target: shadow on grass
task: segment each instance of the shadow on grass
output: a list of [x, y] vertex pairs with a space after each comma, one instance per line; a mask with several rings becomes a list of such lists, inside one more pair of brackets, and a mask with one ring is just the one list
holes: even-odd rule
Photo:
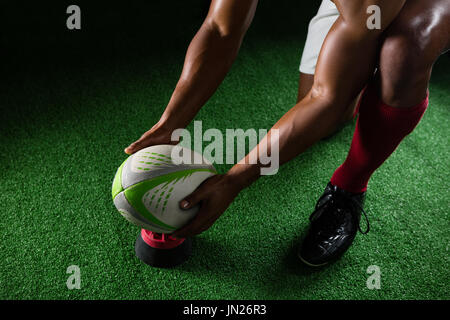
[[192, 244], [192, 255], [185, 263], [177, 268], [181, 271], [185, 271], [191, 273], [207, 273], [212, 274], [216, 273], [222, 276], [228, 273], [232, 274], [245, 260], [245, 257], [240, 256], [240, 250], [233, 250], [233, 247], [229, 246], [229, 247], [219, 241], [215, 241], [209, 238], [201, 237], [194, 237]]

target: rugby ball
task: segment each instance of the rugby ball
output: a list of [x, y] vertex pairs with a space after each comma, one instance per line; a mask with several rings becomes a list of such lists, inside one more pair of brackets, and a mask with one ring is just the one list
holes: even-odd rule
[[158, 145], [145, 148], [128, 157], [117, 170], [112, 187], [112, 196], [114, 204], [121, 215], [130, 222], [140, 227], [150, 231], [169, 234], [182, 227], [198, 213], [199, 205], [184, 211], [180, 209], [179, 202], [194, 191], [203, 181], [217, 173], [213, 165], [206, 159], [194, 151], [180, 146], [164, 145]]

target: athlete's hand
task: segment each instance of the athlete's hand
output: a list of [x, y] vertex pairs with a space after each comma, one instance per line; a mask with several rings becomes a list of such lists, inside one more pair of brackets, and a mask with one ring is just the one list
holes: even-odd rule
[[180, 207], [183, 209], [188, 209], [198, 204], [201, 205], [198, 214], [185, 226], [175, 232], [171, 235], [177, 238], [183, 238], [199, 234], [210, 228], [214, 223], [223, 213], [228, 207], [241, 190], [241, 188], [229, 175], [225, 174], [226, 175], [216, 175], [204, 181], [195, 191], [180, 202]]
[[178, 143], [178, 141], [172, 141], [171, 138], [172, 132], [177, 128], [170, 129], [165, 125], [160, 122], [158, 122], [149, 130], [142, 135], [138, 140], [134, 142], [126, 148], [125, 148], [124, 152], [130, 155], [144, 148], [155, 145], [170, 144], [174, 145]]

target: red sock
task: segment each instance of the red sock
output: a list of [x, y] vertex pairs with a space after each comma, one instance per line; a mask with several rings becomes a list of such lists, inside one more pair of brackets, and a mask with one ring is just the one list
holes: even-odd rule
[[371, 84], [365, 91], [361, 99], [359, 114], [350, 149], [347, 157], [345, 161], [334, 173], [331, 179], [331, 183], [347, 191], [357, 193], [366, 191], [368, 182], [372, 174], [393, 152], [402, 140], [416, 127], [423, 115], [428, 105], [428, 95], [422, 102], [415, 106], [407, 108], [397, 108], [386, 105], [382, 102], [376, 85]]

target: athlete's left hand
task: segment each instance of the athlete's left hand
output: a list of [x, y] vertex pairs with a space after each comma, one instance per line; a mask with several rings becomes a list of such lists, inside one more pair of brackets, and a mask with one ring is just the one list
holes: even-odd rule
[[190, 237], [201, 233], [210, 228], [214, 223], [223, 213], [242, 189], [233, 179], [230, 175], [225, 174], [223, 175], [216, 175], [204, 181], [195, 191], [180, 202], [180, 208], [184, 209], [188, 209], [196, 205], [201, 205], [197, 215], [185, 226], [175, 231], [172, 235], [173, 237], [180, 238]]

